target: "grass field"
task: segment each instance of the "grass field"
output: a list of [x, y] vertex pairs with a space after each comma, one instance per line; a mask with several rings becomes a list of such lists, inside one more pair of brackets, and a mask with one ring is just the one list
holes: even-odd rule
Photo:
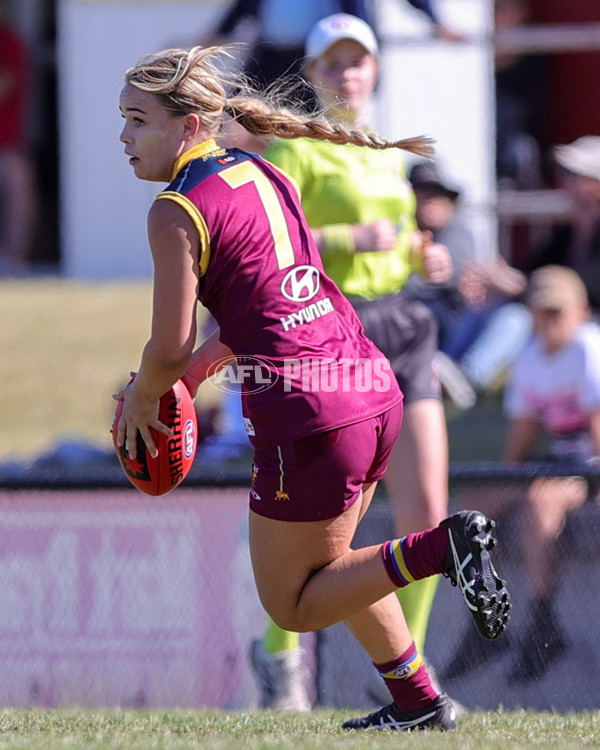
[[411, 733], [349, 733], [340, 729], [340, 723], [348, 716], [348, 712], [317, 710], [309, 714], [235, 713], [196, 711], [27, 711], [0, 711], [0, 750], [27, 748], [38, 750], [78, 749], [111, 750], [118, 748], [133, 750], [264, 750], [272, 748], [295, 750], [374, 750], [385, 747], [436, 750], [501, 750], [523, 748], [565, 749], [600, 746], [600, 714], [553, 715], [522, 712], [473, 713], [462, 717], [459, 729], [456, 733], [421, 732]]
[[[150, 332], [151, 308], [151, 282], [89, 283], [47, 278], [24, 281], [0, 281], [0, 404], [0, 462], [11, 458], [29, 459], [49, 450], [60, 440], [76, 438], [102, 448], [110, 447], [110, 428], [114, 406], [111, 395], [127, 381], [129, 371], [137, 368], [142, 349]], [[216, 390], [209, 385], [198, 397], [215, 398]]]
[[32, 281], [5, 281], [0, 284], [0, 315], [4, 323], [0, 330], [1, 351], [0, 366], [0, 407], [3, 417], [0, 426], [0, 457], [31, 457], [47, 449], [64, 436], [79, 436], [99, 446], [107, 446], [112, 413], [111, 395], [139, 361], [139, 354], [149, 330], [151, 293], [149, 284], [86, 284], [47, 279]]

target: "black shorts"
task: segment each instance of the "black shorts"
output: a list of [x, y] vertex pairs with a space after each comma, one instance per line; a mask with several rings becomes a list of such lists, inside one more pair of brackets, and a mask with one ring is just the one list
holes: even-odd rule
[[424, 399], [441, 399], [441, 389], [439, 381], [433, 370], [433, 359], [437, 349], [437, 325], [434, 317], [428, 307], [419, 301], [407, 299], [400, 293], [371, 300], [367, 300], [354, 298], [350, 300], [361, 321], [366, 334], [389, 360], [403, 394], [405, 405]]

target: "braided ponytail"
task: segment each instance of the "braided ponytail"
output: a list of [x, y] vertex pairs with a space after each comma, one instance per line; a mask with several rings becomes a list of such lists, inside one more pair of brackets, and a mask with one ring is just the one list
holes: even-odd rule
[[254, 136], [289, 138], [305, 137], [340, 144], [351, 144], [376, 149], [399, 148], [424, 157], [431, 157], [434, 151], [432, 139], [422, 136], [393, 141], [382, 138], [376, 134], [330, 122], [323, 116], [311, 117], [299, 114], [281, 104], [285, 96], [289, 99], [294, 89], [288, 80], [273, 86], [266, 92], [257, 91], [242, 73], [227, 70], [222, 58], [232, 57], [228, 46], [220, 47], [164, 50], [141, 58], [135, 66], [126, 72], [126, 82], [142, 90], [156, 95], [164, 109], [177, 116], [193, 113], [198, 115], [207, 134], [215, 136], [222, 125], [223, 115], [229, 116]]

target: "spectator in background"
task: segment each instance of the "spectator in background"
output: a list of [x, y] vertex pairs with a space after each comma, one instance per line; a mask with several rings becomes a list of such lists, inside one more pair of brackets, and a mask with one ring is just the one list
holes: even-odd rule
[[582, 136], [569, 145], [556, 145], [553, 150], [554, 159], [559, 168], [558, 177], [560, 185], [568, 194], [571, 202], [571, 215], [568, 221], [556, 226], [548, 243], [533, 254], [528, 270], [549, 264], [557, 264], [567, 266], [578, 272], [586, 286], [591, 306], [595, 314], [600, 313], [600, 136]]
[[410, 179], [417, 201], [416, 216], [419, 229], [432, 233], [434, 241], [447, 246], [452, 259], [453, 276], [449, 283], [433, 285], [413, 274], [407, 283], [406, 294], [423, 302], [433, 311], [438, 324], [440, 353], [435, 360], [441, 381], [456, 401], [467, 407], [474, 405], [477, 392], [484, 392], [497, 384], [531, 333], [531, 317], [526, 307], [518, 300], [526, 285], [526, 275], [509, 266], [500, 255], [490, 261], [478, 250], [472, 232], [456, 218], [456, 210], [461, 191], [445, 179], [433, 161], [414, 164], [410, 174]]
[[460, 32], [444, 23], [441, 19], [437, 10], [436, 4], [430, 0], [405, 0], [412, 6], [426, 15], [431, 23], [431, 28], [434, 35], [439, 38], [447, 41], [451, 41], [455, 42], [464, 40], [464, 35]]
[[[496, 135], [497, 140], [496, 155], [496, 170], [499, 187], [517, 189], [533, 189], [541, 187], [543, 181], [541, 151], [546, 138], [545, 127], [547, 115], [548, 61], [545, 55], [498, 50], [495, 57]], [[530, 22], [531, 14], [529, 0], [495, 0], [494, 7], [496, 33], [519, 28]]]
[[[509, 420], [504, 455], [506, 461], [521, 462], [534, 459], [540, 436], [550, 436], [552, 459], [567, 465], [600, 461], [600, 328], [589, 320], [589, 308], [585, 286], [574, 270], [565, 267], [550, 265], [536, 270], [531, 277], [527, 301], [534, 319], [534, 336], [517, 357], [510, 371], [505, 396], [505, 412]], [[557, 539], [564, 527], [568, 513], [585, 502], [588, 496], [587, 483], [581, 476], [539, 478], [532, 482], [525, 495], [506, 486], [476, 495], [485, 512], [494, 512], [499, 517], [520, 513], [525, 571], [534, 602], [526, 608], [530, 614], [530, 623], [520, 643], [513, 646], [513, 666], [508, 678], [513, 682], [524, 683], [542, 677], [553, 663], [563, 655], [568, 646], [554, 607], [561, 571]], [[444, 673], [447, 680], [457, 671], [475, 667], [496, 656], [500, 650], [482, 643], [479, 655], [473, 652], [473, 641], [465, 639]], [[467, 659], [465, 648], [471, 649]]]
[[29, 88], [29, 66], [26, 45], [22, 38], [5, 20], [6, 2], [0, 0], [0, 276], [20, 276], [26, 272], [32, 236], [32, 229], [35, 212], [35, 186], [33, 160], [28, 148], [26, 133], [26, 122]]
[[[218, 44], [240, 33], [240, 28], [245, 25], [246, 29], [242, 33], [243, 38], [249, 34], [253, 40], [245, 71], [262, 86], [272, 83], [285, 75], [300, 74], [305, 54], [304, 42], [310, 30], [320, 19], [337, 12], [344, 12], [362, 19], [374, 27], [374, 22], [371, 4], [376, 0], [303, 0], [297, 3], [286, 0], [236, 0], [231, 5], [212, 34], [203, 40], [203, 44]], [[428, 17], [432, 25], [433, 33], [440, 38], [456, 41], [463, 37], [459, 33], [442, 22], [431, 0], [404, 0]]]
[[[287, 0], [235, 0], [223, 17], [214, 32], [205, 39], [204, 44], [218, 44], [226, 40], [235, 40], [235, 35], [241, 33], [242, 37], [250, 37], [251, 48], [246, 61], [245, 72], [263, 88], [287, 75], [300, 74], [304, 55], [304, 41], [309, 31], [317, 21], [333, 12], [344, 12], [367, 20], [366, 0], [309, 0], [291, 3]], [[310, 89], [302, 89], [303, 99], [309, 98], [310, 104], [315, 104]]]

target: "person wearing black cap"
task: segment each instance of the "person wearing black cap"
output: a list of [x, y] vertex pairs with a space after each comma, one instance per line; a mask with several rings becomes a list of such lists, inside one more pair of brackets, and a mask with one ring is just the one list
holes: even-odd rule
[[[440, 380], [456, 401], [460, 396], [466, 406], [473, 405], [478, 391], [486, 391], [498, 381], [531, 333], [531, 317], [526, 308], [518, 299], [526, 284], [525, 275], [511, 267], [499, 256], [491, 262], [484, 263], [472, 233], [457, 217], [457, 204], [461, 194], [459, 188], [444, 177], [436, 163], [430, 161], [414, 164], [409, 176], [417, 201], [416, 217], [420, 229], [431, 232], [434, 240], [446, 246], [452, 258], [453, 275], [448, 283], [433, 285], [414, 275], [410, 278], [406, 293], [427, 305], [436, 317], [439, 333], [439, 351], [436, 360]], [[468, 383], [475, 389], [469, 391]]]

